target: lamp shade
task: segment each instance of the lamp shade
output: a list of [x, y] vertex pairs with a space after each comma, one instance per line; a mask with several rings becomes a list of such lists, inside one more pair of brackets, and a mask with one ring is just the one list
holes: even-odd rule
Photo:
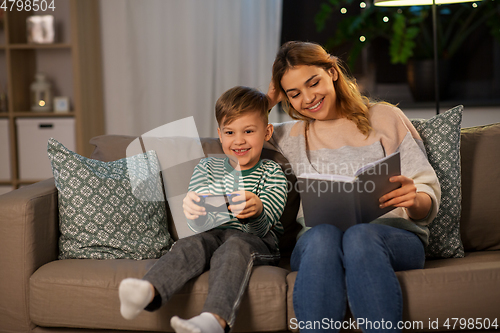
[[[411, 6], [430, 5], [434, 4], [432, 0], [374, 0], [374, 5], [379, 6], [394, 7]], [[458, 3], [469, 2], [477, 2], [477, 0], [435, 0], [435, 5], [446, 4]]]

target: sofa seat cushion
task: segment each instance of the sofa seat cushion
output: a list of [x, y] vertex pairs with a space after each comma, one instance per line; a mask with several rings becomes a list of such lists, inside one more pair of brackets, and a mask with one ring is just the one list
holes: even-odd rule
[[[450, 318], [489, 318], [492, 322], [497, 318], [500, 305], [500, 289], [498, 285], [500, 278], [500, 251], [484, 251], [478, 252], [466, 253], [464, 258], [457, 258], [430, 260], [426, 262], [425, 269], [396, 272], [403, 294], [403, 320], [408, 321], [421, 321], [426, 330], [439, 331], [451, 331], [444, 326], [446, 319]], [[296, 323], [291, 321], [295, 316], [293, 309], [292, 294], [297, 272], [292, 272], [286, 277], [289, 288], [288, 297], [288, 323]], [[439, 325], [437, 329], [433, 327], [429, 329], [429, 319], [434, 322], [437, 318]], [[448, 323], [453, 326], [453, 321]]]
[[[168, 323], [174, 314], [186, 319], [200, 313], [208, 292], [208, 271], [189, 282], [172, 298], [168, 304], [155, 313], [143, 312], [135, 320], [127, 321], [121, 317], [119, 309], [118, 287], [121, 280], [127, 277], [141, 278], [155, 263], [156, 259], [138, 261], [126, 259], [111, 260], [70, 259], [50, 262], [37, 270], [30, 279], [30, 296], [29, 300], [30, 318], [37, 325], [44, 327], [55, 327], [155, 331], [174, 332]], [[237, 318], [233, 332], [237, 332], [286, 330], [286, 295], [287, 291], [286, 280], [287, 270], [277, 267], [261, 266], [254, 268], [247, 291], [242, 301], [239, 312], [246, 314]]]

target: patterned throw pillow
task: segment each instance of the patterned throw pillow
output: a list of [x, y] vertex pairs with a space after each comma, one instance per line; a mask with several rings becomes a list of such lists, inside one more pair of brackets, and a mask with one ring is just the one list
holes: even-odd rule
[[172, 240], [167, 229], [166, 208], [163, 196], [158, 159], [154, 151], [111, 162], [105, 162], [89, 159], [72, 152], [54, 139], [48, 141], [48, 153], [58, 191], [59, 217], [61, 235], [59, 241], [59, 259], [81, 258], [94, 259], [146, 259], [157, 258], [166, 253], [171, 245]]
[[440, 208], [436, 217], [429, 226], [430, 233], [429, 244], [427, 248], [427, 258], [456, 258], [464, 256], [464, 250], [460, 235], [461, 193], [460, 144], [460, 136], [463, 107], [460, 105], [427, 120], [417, 119], [410, 120], [419, 133], [425, 146], [429, 161], [436, 173], [440, 183], [442, 192]]

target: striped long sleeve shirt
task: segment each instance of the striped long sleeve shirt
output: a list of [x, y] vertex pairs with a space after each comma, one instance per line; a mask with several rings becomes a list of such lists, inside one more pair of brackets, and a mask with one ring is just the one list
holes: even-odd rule
[[218, 195], [231, 193], [237, 191], [248, 191], [257, 195], [263, 203], [263, 211], [258, 217], [248, 219], [245, 224], [240, 221], [229, 212], [209, 213], [200, 219], [207, 219], [202, 223], [210, 228], [214, 227], [221, 228], [233, 228], [262, 237], [271, 232], [278, 247], [278, 237], [285, 232], [279, 219], [284, 209], [287, 197], [287, 181], [283, 172], [276, 162], [269, 160], [261, 160], [251, 169], [239, 171], [234, 169], [230, 164], [228, 158], [220, 158], [210, 157], [201, 160], [195, 168], [189, 186], [189, 190], [201, 194], [209, 194]]

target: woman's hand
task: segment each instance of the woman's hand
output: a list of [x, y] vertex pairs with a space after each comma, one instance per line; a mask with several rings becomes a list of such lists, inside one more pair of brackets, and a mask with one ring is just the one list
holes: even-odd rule
[[277, 104], [281, 101], [282, 101], [284, 96], [283, 95], [280, 91], [276, 89], [272, 80], [271, 81], [268, 88], [267, 96], [271, 103], [270, 108], [274, 107]]
[[262, 202], [259, 197], [255, 194], [251, 192], [247, 191], [237, 191], [232, 193], [239, 195], [233, 197], [232, 200], [233, 204], [229, 205], [229, 210], [239, 219], [254, 218], [258, 217], [263, 211], [263, 206]]
[[425, 218], [429, 212], [432, 204], [432, 200], [428, 194], [422, 192], [418, 192], [413, 180], [413, 179], [401, 175], [389, 178], [391, 182], [401, 182], [401, 187], [381, 197], [379, 200], [381, 209], [389, 206], [406, 208], [409, 217], [415, 220], [419, 220]]
[[187, 219], [194, 220], [202, 216], [206, 215], [206, 213], [205, 208], [196, 204], [198, 202], [201, 200], [197, 194], [197, 193], [190, 191], [192, 192], [188, 192], [186, 196], [183, 200], [183, 210], [185, 215]]

